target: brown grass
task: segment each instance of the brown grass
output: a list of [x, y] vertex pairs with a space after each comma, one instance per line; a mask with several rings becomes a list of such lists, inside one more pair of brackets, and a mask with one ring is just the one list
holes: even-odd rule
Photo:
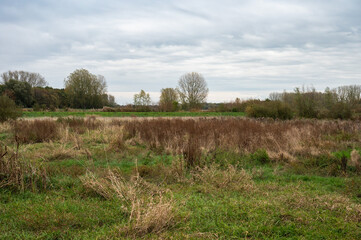
[[24, 143], [35, 143], [48, 141], [56, 139], [59, 137], [59, 127], [54, 120], [40, 120], [28, 121], [24, 120], [22, 121], [16, 121], [14, 125], [15, 137], [17, 142]]
[[161, 194], [156, 198], [152, 197], [146, 201], [143, 199], [139, 199], [135, 201], [132, 205], [131, 216], [130, 215], [129, 225], [120, 231], [124, 233], [129, 236], [145, 236], [146, 234], [153, 233], [158, 234], [170, 228], [174, 225], [175, 221], [174, 206], [174, 200], [166, 198]]
[[361, 159], [360, 154], [355, 148], [351, 153], [351, 158], [349, 162], [349, 165], [357, 168], [358, 172], [359, 171], [361, 170]]
[[201, 118], [197, 119], [160, 119], [136, 121], [128, 121], [124, 122], [124, 134], [136, 139], [153, 149], [163, 149], [176, 154], [183, 154], [188, 165], [196, 165], [199, 160], [201, 153], [206, 153], [219, 148], [226, 150], [230, 150], [242, 153], [252, 153], [261, 148], [266, 150], [277, 160], [293, 161], [298, 156], [306, 156], [319, 155], [336, 149], [354, 142], [356, 143], [361, 141], [361, 125], [358, 121], [296, 120], [288, 121], [260, 120], [241, 118]]
[[78, 134], [83, 134], [88, 130], [94, 130], [99, 128], [103, 125], [101, 121], [97, 120], [98, 119], [94, 116], [90, 116], [86, 118], [74, 117], [60, 118], [56, 121], [60, 123], [64, 126], [69, 127], [70, 130]]

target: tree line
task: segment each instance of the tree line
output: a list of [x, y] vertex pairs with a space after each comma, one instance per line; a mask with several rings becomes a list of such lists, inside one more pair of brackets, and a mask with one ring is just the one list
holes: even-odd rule
[[317, 118], [321, 119], [325, 118], [334, 119], [342, 119], [361, 118], [361, 85], [350, 85], [348, 86], [342, 86], [332, 89], [326, 88], [324, 92], [315, 91], [317, 90], [313, 87], [309, 88], [295, 88], [293, 92], [271, 93], [267, 99], [262, 101], [258, 99], [253, 99], [245, 101], [237, 99], [233, 102], [220, 104], [213, 108], [217, 111], [223, 111], [246, 112], [247, 115], [251, 117], [267, 117], [277, 119], [290, 119], [295, 117], [302, 118]]
[[[0, 85], [0, 95], [6, 96], [15, 102], [17, 106], [25, 108], [34, 108], [35, 110], [46, 109], [53, 110], [59, 108], [92, 109], [97, 109], [105, 107], [117, 107], [114, 96], [106, 93], [107, 87], [104, 76], [92, 74], [87, 69], [78, 69], [68, 75], [64, 82], [64, 88], [60, 89], [49, 87], [43, 76], [37, 73], [33, 73], [22, 71], [10, 71], [6, 72], [1, 75], [2, 81]], [[157, 110], [162, 111], [176, 111], [182, 109], [186, 110], [195, 109], [200, 109], [205, 102], [208, 94], [208, 90], [206, 82], [203, 76], [195, 72], [182, 75], [179, 80], [177, 88], [165, 88], [161, 90], [161, 96]], [[142, 89], [139, 94], [134, 94], [134, 102], [129, 111], [150, 111], [152, 103], [150, 96]]]
[[49, 87], [41, 74], [22, 71], [9, 71], [1, 74], [2, 82], [0, 86], [0, 96], [8, 98], [17, 106], [38, 110], [64, 108], [87, 109], [96, 109], [103, 108], [103, 111], [163, 111], [170, 112], [182, 110], [206, 109], [211, 111], [228, 112], [244, 112], [251, 117], [266, 117], [282, 119], [290, 119], [295, 117], [306, 118], [334, 118], [347, 119], [361, 115], [361, 85], [342, 86], [334, 89], [326, 88], [324, 92], [319, 92], [314, 88], [295, 88], [293, 92], [271, 93], [267, 99], [262, 101], [258, 99], [242, 100], [238, 98], [234, 102], [211, 104], [206, 102], [209, 90], [202, 74], [195, 72], [186, 73], [180, 77], [176, 88], [161, 88], [161, 94], [158, 104], [153, 104], [149, 94], [143, 90], [134, 95], [133, 103], [126, 106], [120, 106], [116, 104], [114, 96], [107, 94], [107, 85], [104, 76], [92, 74], [87, 69], [78, 69], [68, 75], [64, 82], [64, 88], [60, 89]]
[[10, 71], [6, 72], [1, 75], [2, 81], [0, 85], [0, 95], [6, 96], [15, 102], [16, 106], [27, 108], [35, 108], [36, 110], [45, 109], [53, 110], [59, 108], [76, 108], [80, 109], [99, 108], [106, 106], [116, 106], [114, 97], [106, 93], [106, 82], [104, 77], [100, 75], [96, 76], [85, 69], [77, 69], [64, 80], [65, 88], [60, 89], [49, 87], [43, 76], [37, 73], [33, 73], [22, 71]]

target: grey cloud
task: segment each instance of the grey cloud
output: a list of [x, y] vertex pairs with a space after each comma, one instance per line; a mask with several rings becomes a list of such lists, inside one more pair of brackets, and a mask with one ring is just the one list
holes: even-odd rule
[[75, 69], [83, 67], [95, 73], [105, 75], [110, 90], [117, 92], [138, 92], [141, 88], [150, 91], [158, 91], [163, 87], [174, 87], [180, 75], [189, 71], [199, 71], [205, 76], [211, 91], [275, 91], [290, 90], [303, 84], [313, 84], [322, 90], [327, 85], [331, 87], [344, 84], [354, 84], [359, 82], [361, 77], [361, 53], [361, 3], [356, 0], [341, 1], [337, 0], [326, 1], [258, 0], [239, 1], [233, 0], [209, 1], [149, 1], [145, 0], [129, 1], [51, 1], [47, 0], [21, 1], [3, 0], [0, 6], [0, 32], [5, 34], [0, 34], [0, 72], [19, 69], [42, 73], [53, 87], [62, 87], [64, 78]]

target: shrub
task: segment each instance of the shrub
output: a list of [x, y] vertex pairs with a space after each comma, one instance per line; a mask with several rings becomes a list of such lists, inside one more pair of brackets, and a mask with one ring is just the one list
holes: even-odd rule
[[270, 162], [270, 159], [268, 155], [266, 150], [262, 149], [258, 149], [257, 151], [250, 155], [251, 159], [258, 162], [262, 164], [265, 164]]
[[291, 108], [287, 105], [286, 104], [279, 101], [264, 101], [266, 102], [253, 103], [255, 104], [249, 106], [246, 108], [246, 112], [247, 116], [251, 117], [260, 118], [264, 117], [268, 118], [279, 119], [285, 120], [290, 119], [294, 116], [293, 115]]
[[331, 109], [328, 117], [330, 118], [337, 119], [350, 119], [352, 116], [352, 112], [351, 107], [347, 104], [342, 102], [338, 102], [333, 105]]
[[21, 116], [21, 110], [17, 108], [15, 102], [8, 97], [4, 95], [2, 96], [0, 96], [0, 122], [4, 122], [9, 119], [15, 119]]
[[41, 106], [37, 103], [36, 102], [33, 106], [33, 111], [41, 111]]
[[25, 121], [20, 121], [16, 122], [14, 128], [16, 141], [18, 141], [21, 143], [36, 143], [40, 142], [49, 141], [55, 139], [59, 136], [59, 134], [58, 130], [59, 130], [58, 126], [55, 121], [51, 120], [39, 120], [29, 121], [23, 120]]

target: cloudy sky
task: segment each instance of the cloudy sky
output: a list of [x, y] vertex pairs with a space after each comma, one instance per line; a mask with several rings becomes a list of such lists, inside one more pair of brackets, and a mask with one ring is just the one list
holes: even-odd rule
[[342, 85], [361, 84], [361, 0], [262, 0], [184, 0], [180, 1], [170, 0], [105, 0], [101, 1], [87, 0], [0, 0], [0, 72], [11, 70], [22, 70], [40, 73], [45, 77], [51, 87], [64, 88], [64, 80], [74, 69], [85, 68], [95, 74], [100, 74], [106, 77], [109, 92], [115, 96], [118, 103], [130, 103], [134, 93], [143, 89], [150, 93], [154, 102], [158, 101], [160, 88], [176, 87], [179, 77], [185, 73], [195, 71], [203, 74], [210, 90], [208, 101], [213, 102], [229, 101], [237, 97], [244, 98], [265, 98], [271, 92], [284, 90], [291, 91], [298, 86], [313, 86], [322, 92], [326, 86], [335, 87]]

